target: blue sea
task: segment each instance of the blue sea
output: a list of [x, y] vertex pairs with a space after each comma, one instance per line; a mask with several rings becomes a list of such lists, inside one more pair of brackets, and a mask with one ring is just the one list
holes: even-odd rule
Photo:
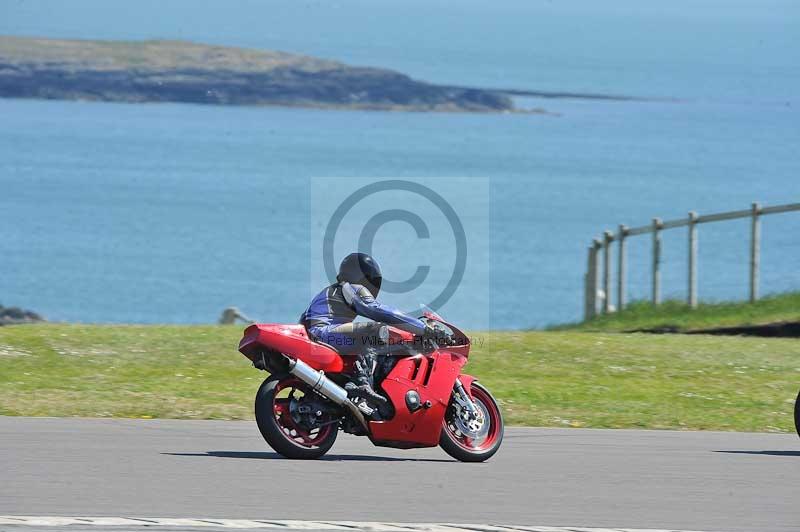
[[[445, 2], [440, 0], [372, 1], [169, 1], [31, 0], [24, 2], [0, 1], [0, 34], [93, 39], [175, 39], [303, 53], [356, 64], [393, 68], [421, 80], [467, 86], [622, 95], [653, 99], [646, 101], [542, 99], [525, 102], [553, 114], [439, 114], [17, 100], [0, 100], [0, 304], [22, 306], [59, 321], [141, 323], [210, 323], [230, 304], [259, 321], [294, 321], [319, 287], [316, 245], [320, 240], [320, 178], [345, 177], [368, 182], [391, 178], [422, 180], [432, 187], [462, 178], [467, 186], [447, 188], [451, 205], [471, 205], [479, 194], [489, 207], [472, 211], [483, 229], [469, 235], [486, 269], [478, 276], [466, 276], [457, 297], [440, 309], [446, 317], [469, 328], [525, 328], [581, 319], [587, 246], [605, 229], [685, 216], [690, 209], [705, 213], [800, 201], [800, 4], [791, 1], [545, 2], [526, 0]], [[700, 226], [700, 297], [708, 301], [747, 297], [748, 220]], [[762, 293], [800, 289], [800, 213], [765, 217], [762, 229]], [[384, 227], [375, 248], [388, 277], [407, 278], [420, 261], [417, 236], [397, 222]], [[663, 296], [686, 297], [686, 231], [678, 229], [664, 232]], [[630, 240], [628, 295], [632, 300], [649, 296], [649, 237]], [[440, 286], [422, 286], [418, 293], [384, 297], [387, 304], [423, 301]], [[439, 263], [449, 262], [431, 247], [420, 246]]]

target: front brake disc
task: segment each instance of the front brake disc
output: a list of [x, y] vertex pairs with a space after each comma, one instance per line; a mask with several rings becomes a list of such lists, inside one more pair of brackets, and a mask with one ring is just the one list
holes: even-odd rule
[[454, 417], [454, 422], [459, 431], [465, 436], [472, 439], [479, 440], [485, 437], [488, 434], [489, 424], [485, 422], [488, 417], [488, 412], [485, 406], [479, 400], [473, 400], [478, 410], [477, 415], [468, 415], [468, 419], [464, 419], [462, 415], [461, 408], [457, 406], [457, 410]]

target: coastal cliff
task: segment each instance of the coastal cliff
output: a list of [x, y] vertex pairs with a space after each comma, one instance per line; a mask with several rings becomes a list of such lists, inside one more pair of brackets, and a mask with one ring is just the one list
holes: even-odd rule
[[271, 105], [301, 107], [418, 111], [502, 112], [515, 110], [511, 98], [501, 91], [438, 85], [418, 81], [395, 71], [377, 68], [349, 66], [343, 63], [290, 53], [215, 46], [179, 41], [144, 41], [136, 42], [61, 40], [0, 36], [0, 97], [127, 102], [180, 102], [225, 105]]

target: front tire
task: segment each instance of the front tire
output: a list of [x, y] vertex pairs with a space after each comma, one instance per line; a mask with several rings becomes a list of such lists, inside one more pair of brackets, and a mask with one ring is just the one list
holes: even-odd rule
[[800, 435], [800, 394], [799, 392], [795, 403], [794, 414], [795, 427], [799, 437]]
[[[504, 433], [504, 425], [498, 404], [487, 389], [477, 382], [472, 382], [470, 391], [474, 402], [478, 408], [482, 423], [480, 427], [480, 438], [471, 438], [457, 419], [458, 409], [452, 399], [446, 412], [439, 443], [443, 450], [452, 457], [463, 462], [483, 462], [495, 454], [501, 445]], [[482, 424], [488, 424], [487, 428]]]
[[[283, 456], [292, 459], [316, 459], [321, 457], [334, 445], [338, 432], [338, 423], [331, 423], [321, 427], [311, 428], [303, 425], [293, 418], [290, 408], [292, 401], [299, 401], [307, 394], [313, 394], [305, 383], [290, 375], [271, 376], [264, 381], [256, 394], [255, 403], [255, 417], [260, 432], [270, 447]], [[326, 418], [323, 422], [331, 422], [334, 420]], [[287, 392], [289, 397], [281, 397]], [[304, 394], [297, 398], [298, 393]]]

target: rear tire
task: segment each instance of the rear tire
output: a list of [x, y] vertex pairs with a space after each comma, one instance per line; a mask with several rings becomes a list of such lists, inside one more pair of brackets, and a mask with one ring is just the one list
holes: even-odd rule
[[452, 457], [463, 462], [482, 462], [488, 459], [496, 453], [501, 445], [504, 433], [504, 425], [498, 404], [487, 389], [477, 382], [473, 382], [471, 386], [471, 393], [476, 404], [484, 413], [484, 423], [490, 423], [485, 438], [479, 442], [467, 438], [464, 434], [460, 434], [454, 423], [455, 410], [451, 402], [446, 412], [439, 443], [443, 450]]
[[307, 431], [293, 421], [281, 402], [287, 402], [290, 400], [277, 397], [281, 391], [288, 388], [311, 394], [306, 385], [290, 375], [271, 376], [264, 381], [256, 394], [255, 403], [255, 416], [258, 427], [262, 435], [271, 448], [286, 458], [295, 459], [317, 459], [321, 457], [334, 445], [338, 432], [338, 424], [332, 424], [317, 430], [317, 432]]

